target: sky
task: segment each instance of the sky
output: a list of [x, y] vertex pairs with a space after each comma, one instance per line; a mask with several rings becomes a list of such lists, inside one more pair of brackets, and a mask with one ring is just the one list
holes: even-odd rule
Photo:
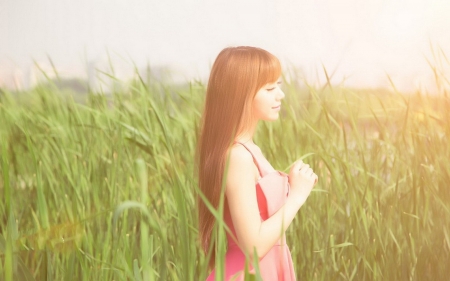
[[124, 79], [132, 76], [133, 64], [140, 68], [171, 68], [173, 75], [185, 80], [198, 79], [206, 80], [210, 67], [220, 50], [227, 46], [248, 45], [264, 48], [280, 58], [286, 73], [298, 73], [294, 76], [310, 84], [319, 84], [325, 81], [324, 68], [332, 75], [332, 83], [353, 87], [389, 87], [389, 76], [401, 91], [432, 90], [434, 83], [433, 71], [426, 60], [448, 72], [449, 65], [442, 56], [433, 58], [440, 50], [450, 58], [450, 0], [364, 0], [281, 0], [277, 1], [259, 0], [167, 0], [163, 1], [147, 0], [37, 0], [33, 1], [17, 0], [0, 0], [0, 86], [30, 85], [35, 61], [46, 70], [50, 69], [49, 56], [61, 76], [87, 77], [92, 69], [109, 70], [108, 58], [112, 62], [116, 75]]

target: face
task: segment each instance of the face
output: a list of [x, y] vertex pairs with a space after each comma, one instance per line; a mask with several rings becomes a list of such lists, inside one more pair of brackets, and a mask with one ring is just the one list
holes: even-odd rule
[[255, 120], [259, 120], [272, 121], [277, 120], [279, 116], [279, 112], [281, 108], [281, 101], [285, 96], [283, 92], [280, 88], [281, 84], [281, 79], [278, 79], [276, 82], [267, 84], [260, 89], [255, 96], [253, 100], [253, 116]]

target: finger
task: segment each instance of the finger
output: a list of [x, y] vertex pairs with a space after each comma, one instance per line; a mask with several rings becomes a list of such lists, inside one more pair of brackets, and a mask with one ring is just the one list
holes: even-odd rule
[[310, 168], [306, 170], [301, 173], [303, 174], [312, 180], [316, 179], [315, 178], [315, 174], [314, 171]]
[[307, 164], [303, 164], [302, 168], [301, 166], [299, 170], [306, 171], [308, 169], [309, 169], [310, 166]]
[[300, 172], [306, 175], [311, 175], [312, 169], [307, 166], [305, 166], [301, 168], [299, 172]]
[[302, 166], [304, 163], [300, 160], [298, 161], [296, 161], [293, 165], [291, 169], [291, 170], [295, 171], [299, 171]]

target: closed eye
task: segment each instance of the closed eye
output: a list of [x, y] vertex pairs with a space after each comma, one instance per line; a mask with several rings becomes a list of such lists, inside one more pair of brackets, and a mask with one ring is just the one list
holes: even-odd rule
[[[276, 83], [278, 88], [279, 85], [283, 84], [282, 83], [282, 81], [277, 81]], [[265, 89], [268, 91], [271, 91], [275, 89], [277, 87], [272, 87], [274, 88]]]

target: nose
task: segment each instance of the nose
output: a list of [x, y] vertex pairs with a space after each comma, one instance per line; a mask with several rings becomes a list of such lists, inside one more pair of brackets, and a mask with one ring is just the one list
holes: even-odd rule
[[277, 97], [276, 95], [277, 100], [282, 100], [285, 96], [284, 92], [279, 88], [278, 87]]

